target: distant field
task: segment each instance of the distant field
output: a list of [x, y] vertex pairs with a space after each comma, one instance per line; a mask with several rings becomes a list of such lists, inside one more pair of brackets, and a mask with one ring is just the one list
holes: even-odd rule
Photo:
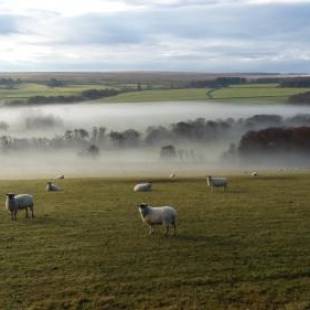
[[[36, 218], [32, 220], [26, 220], [23, 213], [18, 213], [18, 222], [12, 223], [6, 211], [2, 208], [0, 219], [1, 234], [0, 251], [0, 309], [259, 309], [310, 309], [310, 207], [310, 174], [287, 174], [252, 178], [244, 176], [231, 177], [229, 192], [223, 193], [220, 189], [211, 194], [204, 180], [192, 179], [169, 182], [162, 180], [154, 180], [154, 191], [150, 193], [132, 193], [134, 180], [74, 179], [60, 182], [65, 191], [58, 193], [48, 193], [44, 191], [45, 181], [0, 181], [1, 196], [10, 191], [34, 193]], [[140, 220], [136, 204], [143, 201], [156, 205], [170, 204], [176, 207], [180, 219], [177, 237], [164, 237], [161, 228], [152, 236], [147, 236], [147, 229]]]
[[[128, 102], [149, 102], [178, 101], [194, 101], [217, 100], [233, 101], [240, 100], [247, 100], [247, 102], [265, 102], [286, 101], [288, 96], [304, 92], [309, 91], [309, 88], [283, 88], [277, 87], [277, 84], [251, 84], [227, 87], [218, 89], [196, 88], [164, 89], [158, 84], [148, 86], [158, 89], [148, 90], [144, 90], [148, 85], [142, 83], [143, 90], [126, 92], [116, 96], [106, 98], [101, 100], [103, 102], [113, 102], [117, 103]], [[0, 87], [0, 101], [10, 101], [16, 99], [26, 99], [33, 96], [67, 96], [78, 95], [83, 91], [90, 89], [118, 88], [123, 89], [136, 89], [137, 84], [115, 84], [111, 86], [103, 84], [74, 84], [61, 87], [49, 87], [45, 85], [36, 83], [23, 83], [12, 89]]]
[[24, 83], [12, 89], [0, 88], [0, 100], [17, 99], [24, 99], [28, 98], [32, 96], [52, 96], [61, 95], [66, 96], [73, 95], [77, 95], [81, 92], [88, 89], [104, 89], [108, 87], [104, 85], [93, 84], [95, 85], [87, 84], [89, 85], [70, 85], [62, 87], [49, 87], [45, 85], [33, 83]]
[[160, 101], [164, 101], [195, 100], [206, 100], [207, 96], [206, 95], [208, 89], [163, 89], [159, 90], [148, 90], [133, 92], [126, 93], [116, 96], [107, 98], [103, 101], [108, 102], [137, 102]]
[[247, 99], [249, 102], [258, 100], [263, 101], [278, 100], [287, 101], [288, 96], [302, 92], [309, 91], [309, 88], [282, 88], [278, 87], [273, 84], [270, 86], [255, 84], [257, 85], [248, 85], [229, 87], [217, 89], [196, 89], [198, 88], [156, 90], [148, 91], [148, 90], [137, 92], [126, 93], [104, 99], [105, 102], [126, 102], [169, 101], [179, 101], [181, 100], [186, 101], [197, 100], [201, 101], [210, 100], [218, 100], [225, 99], [225, 101], [240, 99]]
[[250, 87], [231, 87], [223, 88], [218, 90], [213, 93], [215, 99], [224, 99], [229, 98], [227, 99], [242, 98], [261, 98], [265, 97], [278, 98], [276, 97], [286, 98], [291, 95], [304, 92], [309, 91], [309, 88], [287, 88], [264, 86], [265, 87], [255, 86]]

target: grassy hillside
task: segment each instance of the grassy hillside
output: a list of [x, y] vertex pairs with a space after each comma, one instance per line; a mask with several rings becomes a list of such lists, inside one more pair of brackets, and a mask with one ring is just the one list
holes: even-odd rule
[[125, 93], [117, 96], [106, 98], [103, 102], [147, 102], [156, 101], [160, 102], [165, 101], [170, 101], [189, 100], [187, 101], [196, 100], [206, 100], [207, 98], [206, 94], [209, 89], [161, 89], [159, 90], [146, 90], [134, 92]]
[[[36, 218], [32, 220], [26, 220], [22, 212], [18, 214], [18, 222], [12, 223], [4, 208], [0, 214], [1, 239], [0, 246], [1, 271], [0, 288], [0, 309], [211, 309], [310, 309], [310, 270], [309, 266], [310, 248], [310, 218], [309, 199], [310, 174], [291, 175], [273, 175], [255, 178], [245, 177], [230, 177], [230, 190], [226, 194], [219, 190], [211, 194], [203, 180], [179, 180], [171, 183], [161, 180], [154, 181], [154, 191], [150, 193], [132, 193], [132, 187], [136, 180], [77, 179], [60, 181], [64, 191], [59, 193], [48, 193], [44, 191], [44, 181], [0, 181], [1, 197], [9, 191], [34, 193]], [[147, 229], [141, 222], [135, 205], [142, 201], [154, 204], [171, 204], [177, 208], [179, 219], [179, 228], [177, 237], [164, 237], [161, 228], [152, 236], [147, 236]]]
[[[194, 101], [217, 100], [249, 102], [273, 102], [278, 101], [283, 102], [287, 101], [289, 95], [301, 93], [310, 90], [306, 88], [281, 88], [274, 84], [247, 84], [238, 86], [234, 86], [217, 89], [211, 89], [203, 88], [199, 89], [195, 88], [165, 89], [159, 84], [143, 85], [144, 90], [140, 91], [136, 91], [126, 92], [116, 96], [105, 98], [102, 102], [120, 103], [125, 102], [152, 102], [175, 101]], [[83, 91], [90, 89], [100, 89], [109, 88], [113, 87], [102, 84], [69, 84], [63, 87], [49, 87], [45, 85], [36, 83], [24, 83], [17, 84], [15, 88], [11, 89], [0, 87], [0, 101], [8, 101], [18, 99], [26, 99], [33, 96], [67, 96], [78, 95]], [[114, 87], [124, 89], [136, 89], [137, 84], [114, 84]], [[149, 85], [154, 90], [145, 90]]]
[[266, 85], [258, 85], [247, 85], [228, 87], [217, 89], [199, 89], [195, 88], [191, 89], [177, 89], [155, 90], [146, 90], [138, 92], [133, 92], [121, 94], [117, 96], [106, 98], [104, 102], [127, 102], [170, 101], [178, 101], [182, 100], [186, 101], [197, 100], [201, 101], [208, 100], [223, 100], [227, 101], [239, 99], [245, 99], [250, 102], [259, 100], [260, 102], [269, 101], [286, 101], [290, 95], [304, 92], [310, 89], [305, 88], [281, 88], [274, 84]]
[[231, 87], [223, 88], [218, 90], [213, 93], [215, 99], [227, 99], [225, 98], [231, 99], [238, 98], [236, 99], [243, 98], [278, 98], [287, 99], [289, 96], [297, 93], [301, 93], [307, 91], [307, 88], [285, 88], [265, 86], [251, 86], [253, 87], [247, 86], [249, 87]]
[[32, 96], [49, 96], [64, 95], [62, 96], [77, 95], [83, 91], [89, 89], [102, 89], [107, 88], [107, 86], [101, 85], [90, 85], [92, 84], [86, 85], [70, 85], [62, 87], [49, 87], [45, 85], [41, 84], [33, 83], [23, 83], [15, 87], [17, 88], [10, 89], [4, 88], [0, 88], [0, 100], [23, 99], [28, 98]]

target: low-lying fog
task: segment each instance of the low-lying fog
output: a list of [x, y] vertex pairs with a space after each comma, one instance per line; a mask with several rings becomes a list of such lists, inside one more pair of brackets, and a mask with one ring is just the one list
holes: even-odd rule
[[[233, 132], [226, 131], [223, 137], [216, 135], [211, 139], [190, 141], [181, 137], [158, 140], [158, 143], [149, 144], [136, 142], [125, 147], [115, 147], [115, 141], [120, 142], [120, 138], [115, 136], [114, 141], [97, 143], [98, 139], [98, 133], [94, 134], [93, 127], [105, 128], [105, 139], [111, 131], [121, 132], [132, 128], [139, 132], [139, 140], [143, 139], [148, 127], [157, 128], [162, 125], [170, 130], [167, 134], [175, 133], [176, 129], [170, 129], [175, 124], [181, 121], [193, 121], [202, 117], [205, 121], [205, 125], [209, 121], [218, 121], [221, 126], [230, 118], [236, 125], [238, 120], [252, 117], [256, 115], [276, 115], [286, 118], [301, 114], [310, 114], [310, 107], [283, 104], [261, 105], [238, 103], [231, 104], [222, 102], [213, 103], [205, 102], [158, 102], [154, 103], [144, 103], [96, 104], [92, 103], [56, 105], [49, 105], [37, 107], [0, 107], [0, 148], [1, 172], [0, 178], [33, 178], [40, 177], [48, 179], [63, 174], [70, 176], [138, 176], [145, 177], [152, 175], [165, 176], [172, 172], [181, 175], [203, 175], [215, 169], [242, 169], [242, 163], [232, 162], [223, 166], [220, 159], [231, 143], [237, 144], [245, 130], [235, 126]], [[161, 160], [160, 155], [161, 147], [172, 143], [176, 148], [178, 157], [174, 160]], [[98, 154], [88, 157], [83, 153], [91, 145], [98, 146]], [[84, 129], [89, 132], [81, 137], [77, 129]], [[69, 137], [65, 135], [65, 131], [72, 131], [75, 135]], [[64, 147], [64, 141], [70, 141], [70, 147]]]
[[[68, 129], [81, 128], [90, 129], [95, 126], [103, 126], [112, 130], [125, 130], [129, 128], [142, 130], [150, 126], [167, 125], [180, 121], [187, 120], [191, 120], [202, 117], [208, 120], [224, 119], [230, 117], [235, 119], [248, 117], [258, 114], [276, 114], [285, 117], [303, 113], [310, 113], [310, 107], [281, 104], [270, 105], [264, 104], [259, 105], [239, 103], [234, 104], [222, 102], [213, 103], [207, 102], [191, 102], [179, 101], [181, 102], [131, 103], [112, 103], [96, 104], [92, 103], [72, 104], [46, 105], [38, 107], [13, 107], [15, 108], [3, 107], [0, 108], [0, 121], [6, 121], [10, 126], [10, 133], [19, 134], [23, 136], [26, 125], [27, 118], [52, 116], [56, 122], [56, 126], [51, 126], [43, 135], [52, 135], [55, 133], [62, 133], [64, 129]], [[27, 129], [32, 129], [30, 134], [41, 136], [43, 128], [36, 128], [34, 124]]]

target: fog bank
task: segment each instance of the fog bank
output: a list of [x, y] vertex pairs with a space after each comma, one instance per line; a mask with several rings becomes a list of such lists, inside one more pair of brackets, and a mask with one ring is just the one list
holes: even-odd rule
[[[166, 177], [172, 172], [179, 176], [204, 176], [215, 171], [219, 172], [273, 169], [277, 171], [303, 169], [308, 167], [307, 161], [298, 157], [290, 158], [289, 163], [273, 160], [267, 165], [263, 162], [259, 164], [236, 159], [223, 161], [223, 154], [234, 144], [238, 144], [242, 135], [249, 130], [277, 126], [310, 126], [310, 117], [293, 117], [302, 114], [310, 114], [310, 107], [284, 104], [267, 105], [263, 104], [192, 102], [102, 104], [87, 103], [71, 105], [50, 105], [37, 108], [21, 107], [0, 107], [0, 133], [1, 141], [0, 158], [2, 165], [0, 179], [16, 179], [37, 178], [50, 179], [64, 173], [67, 177], [142, 177], [146, 179], [151, 176]], [[160, 155], [161, 147], [172, 143], [176, 150], [176, 156], [172, 159], [163, 159]], [[169, 137], [151, 141], [145, 140], [146, 132], [153, 137], [160, 132], [164, 132]], [[126, 133], [130, 143], [116, 146], [115, 142], [124, 141], [123, 131], [134, 129], [139, 131]], [[98, 150], [98, 154], [87, 153], [88, 148], [94, 144]], [[105, 136], [102, 141], [98, 140], [98, 134], [100, 127]], [[98, 128], [94, 136], [94, 127]], [[259, 158], [265, 154], [257, 154]], [[114, 132], [114, 136], [109, 133]]]

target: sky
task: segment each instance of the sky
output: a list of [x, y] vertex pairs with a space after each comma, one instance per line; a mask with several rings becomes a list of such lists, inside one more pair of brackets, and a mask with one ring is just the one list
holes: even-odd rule
[[86, 0], [0, 0], [0, 71], [176, 71], [199, 72], [253, 72], [310, 73], [310, 0]]

